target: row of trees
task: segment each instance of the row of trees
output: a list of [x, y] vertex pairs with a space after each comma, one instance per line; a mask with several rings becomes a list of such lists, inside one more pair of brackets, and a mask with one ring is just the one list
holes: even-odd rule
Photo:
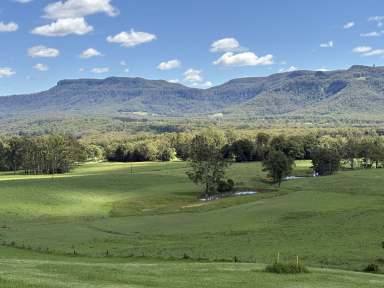
[[[267, 158], [269, 150], [274, 150], [281, 151], [289, 157], [295, 160], [304, 159], [312, 160], [314, 151], [320, 147], [334, 150], [339, 154], [341, 159], [350, 162], [351, 168], [359, 166], [364, 167], [379, 166], [383, 160], [383, 137], [373, 132], [361, 134], [356, 132], [348, 134], [326, 134], [318, 132], [291, 136], [281, 135], [275, 135], [262, 132], [255, 135], [247, 135], [237, 134], [231, 131], [221, 131], [221, 150], [225, 158], [236, 162], [259, 161], [263, 161]], [[195, 137], [198, 133], [183, 133], [168, 133], [159, 135], [139, 136], [132, 138], [111, 141], [100, 143], [94, 142], [105, 152], [107, 160], [114, 161], [121, 161], [125, 162], [134, 161], [142, 161], [155, 160], [166, 161], [178, 158], [182, 160], [190, 159], [191, 145]]]
[[11, 171], [15, 172], [22, 169], [27, 174], [46, 174], [65, 173], [69, 171], [72, 167], [78, 163], [86, 160], [94, 155], [96, 147], [90, 146], [88, 147], [79, 143], [79, 141], [70, 136], [62, 135], [47, 135], [49, 136], [29, 137], [13, 137], [0, 140], [0, 169], [4, 171]]
[[120, 143], [113, 145], [108, 146], [106, 149], [106, 157], [108, 161], [119, 162], [128, 162], [157, 161], [170, 161], [176, 159], [176, 151], [174, 147], [171, 147], [170, 143], [166, 141], [139, 140], [134, 142]]
[[295, 160], [302, 159], [312, 160], [314, 173], [319, 176], [330, 175], [338, 171], [343, 161], [353, 169], [357, 166], [364, 168], [381, 167], [384, 162], [384, 141], [382, 137], [377, 135], [368, 135], [362, 136], [351, 135], [341, 137], [317, 136], [313, 134], [297, 137], [288, 137], [283, 135], [273, 136], [263, 133], [258, 134], [255, 140], [245, 139], [237, 139], [229, 143], [225, 134], [221, 131], [209, 129], [191, 138], [189, 156], [190, 170], [186, 173], [193, 182], [202, 185], [204, 194], [208, 195], [217, 192], [225, 181], [225, 170], [229, 164], [235, 161], [240, 162], [259, 160], [263, 162], [263, 166], [274, 182], [280, 184], [283, 179], [291, 174]]
[[[320, 176], [331, 175], [338, 171], [342, 165], [354, 169], [358, 166], [362, 168], [382, 167], [384, 162], [384, 141], [382, 137], [377, 135], [368, 135], [361, 137], [356, 137], [356, 135], [349, 135], [346, 137], [321, 137], [312, 142], [314, 144], [306, 147], [306, 153], [308, 158], [303, 158], [312, 160], [313, 168], [315, 174]], [[294, 164], [294, 160], [301, 159], [300, 145], [290, 145], [294, 142], [284, 140], [284, 136], [280, 136], [271, 140], [268, 150], [267, 156], [263, 163], [265, 169], [276, 183], [280, 184], [282, 179], [290, 174]]]
[[371, 131], [362, 133], [358, 132], [338, 134], [325, 134], [324, 131], [297, 135], [278, 135], [262, 132], [255, 134], [238, 134], [232, 131], [227, 131], [210, 128], [198, 133], [167, 133], [159, 135], [146, 135], [116, 139], [111, 138], [104, 141], [80, 141], [68, 135], [51, 135], [35, 137], [12, 137], [0, 139], [0, 169], [14, 171], [22, 169], [28, 174], [57, 173], [66, 173], [77, 163], [88, 160], [99, 160], [106, 159], [110, 161], [128, 162], [147, 161], [169, 161], [174, 159], [189, 160], [191, 170], [187, 174], [195, 182], [203, 185], [205, 194], [211, 194], [219, 190], [227, 190], [231, 188], [232, 181], [225, 180], [225, 170], [232, 162], [262, 161], [265, 169], [276, 183], [280, 183], [282, 179], [290, 174], [295, 160], [302, 159], [308, 159], [312, 160], [314, 171], [320, 175], [331, 174], [338, 170], [343, 161], [353, 170], [357, 167], [368, 168], [373, 167], [380, 168], [384, 162], [384, 138]]

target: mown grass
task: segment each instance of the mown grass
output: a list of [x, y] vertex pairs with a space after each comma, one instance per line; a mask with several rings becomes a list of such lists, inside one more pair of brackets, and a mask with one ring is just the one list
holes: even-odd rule
[[[227, 269], [223, 261], [231, 261], [236, 257], [240, 262], [271, 263], [278, 251], [287, 259], [294, 259], [298, 255], [305, 264], [311, 266], [361, 270], [370, 263], [379, 263], [384, 253], [381, 247], [384, 198], [384, 169], [344, 171], [330, 177], [308, 177], [284, 182], [280, 189], [266, 181], [260, 163], [234, 164], [228, 172], [228, 176], [234, 179], [239, 190], [255, 190], [261, 192], [254, 196], [232, 197], [210, 202], [198, 201], [199, 188], [190, 183], [185, 174], [186, 163], [181, 162], [166, 163], [138, 163], [130, 164], [112, 163], [88, 164], [78, 168], [68, 175], [48, 176], [0, 175], [0, 242], [5, 250], [12, 246], [18, 247], [19, 260], [32, 251], [39, 251], [39, 255], [31, 260], [39, 262], [43, 257], [65, 257], [52, 255], [75, 254], [79, 257], [108, 257], [113, 263], [122, 257], [128, 257], [126, 261], [137, 261], [137, 257], [153, 257], [154, 273], [158, 273], [158, 264], [168, 259], [190, 258], [192, 262], [197, 260], [212, 261], [212, 281], [221, 275], [220, 269]], [[299, 287], [328, 287], [321, 273], [315, 276], [309, 275], [301, 276], [313, 285]], [[249, 270], [248, 280], [240, 285], [248, 285], [249, 281], [273, 276], [250, 272], [254, 264], [241, 264]], [[297, 162], [294, 175], [310, 175], [309, 162]], [[49, 263], [49, 267], [58, 267], [48, 273], [64, 273], [69, 265]], [[185, 262], [186, 268], [180, 279], [187, 279], [188, 270], [203, 264]], [[87, 268], [85, 259], [79, 272], [94, 275]], [[318, 286], [311, 280], [317, 277], [323, 278]], [[223, 282], [222, 286], [199, 286], [204, 287], [231, 287]], [[159, 282], [158, 287], [174, 287]], [[172, 268], [176, 278], [181, 272]], [[335, 287], [356, 287], [352, 286], [338, 286], [336, 279]], [[3, 277], [0, 270], [0, 279], [9, 280]], [[22, 277], [11, 281], [23, 281]], [[232, 276], [241, 271], [234, 270]], [[369, 276], [355, 276], [362, 279]], [[3, 261], [10, 260], [9, 255]], [[74, 262], [66, 259], [62, 261]]]
[[193, 287], [226, 288], [234, 287], [245, 288], [257, 287], [270, 288], [282, 287], [318, 288], [330, 287], [335, 288], [369, 288], [384, 287], [384, 276], [336, 270], [316, 269], [311, 269], [310, 273], [291, 275], [278, 275], [264, 272], [265, 265], [245, 263], [215, 263], [184, 261], [169, 261], [145, 259], [139, 260], [131, 260], [116, 258], [97, 258], [69, 257], [48, 255], [39, 255], [31, 252], [25, 253], [11, 249], [6, 251], [2, 247], [0, 261], [0, 288], [45, 288], [70, 287], [83, 288], [94, 287], [99, 288], [134, 287], [185, 288]]

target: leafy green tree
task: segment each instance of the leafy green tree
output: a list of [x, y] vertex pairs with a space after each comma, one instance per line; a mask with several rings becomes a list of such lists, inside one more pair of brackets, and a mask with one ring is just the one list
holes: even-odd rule
[[149, 141], [142, 141], [135, 143], [135, 145], [133, 153], [133, 159], [131, 160], [138, 162], [148, 161], [152, 161], [156, 160], [157, 151], [157, 147], [152, 143]]
[[174, 137], [173, 142], [171, 145], [175, 148], [177, 157], [185, 161], [189, 158], [189, 153], [190, 149], [189, 147], [193, 137], [193, 135], [189, 133], [177, 133], [176, 137]]
[[170, 143], [164, 139], [160, 139], [156, 144], [157, 148], [157, 152], [156, 159], [162, 161], [170, 161], [176, 159], [176, 152], [175, 148], [171, 147]]
[[234, 156], [236, 162], [243, 162], [252, 161], [254, 152], [255, 146], [253, 142], [247, 139], [240, 139], [238, 140], [237, 140], [231, 144], [229, 149], [231, 154]]
[[361, 148], [363, 161], [364, 165], [365, 168], [372, 167], [374, 163], [377, 169], [378, 168], [380, 161], [381, 163], [384, 159], [384, 144], [382, 138], [377, 136], [373, 137], [369, 136], [364, 138], [361, 144]]
[[267, 146], [271, 137], [270, 136], [270, 135], [264, 132], [259, 132], [256, 137], [256, 145], [261, 146]]
[[274, 183], [278, 183], [279, 187], [280, 186], [283, 178], [287, 176], [292, 172], [294, 161], [284, 153], [282, 151], [276, 150], [270, 150], [267, 157], [263, 162], [263, 165], [264, 171], [267, 171], [269, 176], [272, 177]]
[[6, 170], [7, 166], [6, 160], [7, 154], [7, 146], [6, 142], [0, 139], [0, 170], [2, 171]]
[[118, 162], [122, 162], [126, 161], [127, 157], [127, 151], [125, 145], [121, 144], [119, 144], [115, 149], [112, 156], [111, 155], [111, 159], [114, 159], [112, 160]]
[[266, 158], [266, 154], [268, 150], [268, 146], [270, 139], [270, 135], [266, 133], [262, 132], [259, 132], [256, 137], [256, 142], [254, 154], [254, 160], [258, 161], [262, 161]]
[[279, 136], [273, 138], [270, 143], [270, 147], [272, 150], [279, 151], [283, 152], [285, 155], [292, 159], [303, 159], [304, 155], [304, 149], [302, 144], [297, 138], [291, 137], [288, 138], [283, 135], [279, 135]]
[[195, 183], [202, 186], [203, 192], [202, 194], [207, 197], [212, 194], [216, 193], [218, 185], [225, 175], [225, 170], [230, 163], [223, 158], [222, 148], [225, 144], [225, 138], [223, 132], [212, 129], [207, 129], [193, 138], [190, 146], [189, 169], [187, 172], [188, 177]]
[[358, 138], [354, 136], [351, 136], [347, 138], [343, 144], [342, 148], [342, 155], [344, 159], [348, 160], [351, 169], [355, 169], [355, 159], [359, 157], [361, 149], [361, 144], [358, 140]]
[[303, 149], [303, 159], [310, 160], [312, 151], [319, 145], [319, 140], [316, 134], [312, 133], [308, 134], [304, 134], [306, 135], [296, 137], [297, 140], [300, 141]]
[[22, 163], [22, 153], [23, 147], [21, 138], [17, 137], [13, 137], [9, 139], [6, 154], [8, 165], [12, 171], [16, 174], [16, 172], [20, 167]]
[[338, 150], [334, 148], [324, 147], [318, 147], [313, 151], [312, 155], [312, 159], [313, 167], [314, 171], [320, 175], [320, 176], [331, 175], [338, 171], [340, 167], [341, 157], [341, 156]]
[[86, 160], [95, 161], [99, 161], [104, 159], [104, 152], [103, 148], [97, 145], [93, 144], [82, 144], [84, 148], [84, 152], [86, 153]]

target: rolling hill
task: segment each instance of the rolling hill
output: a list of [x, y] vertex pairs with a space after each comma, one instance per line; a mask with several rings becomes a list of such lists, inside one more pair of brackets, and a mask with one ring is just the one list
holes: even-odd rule
[[[0, 288], [36, 288], [93, 287], [100, 288], [133, 287], [207, 287], [274, 288], [278, 287], [323, 288], [378, 288], [384, 286], [384, 274], [356, 273], [372, 262], [384, 268], [382, 245], [382, 220], [384, 216], [383, 169], [346, 170], [330, 177], [305, 177], [282, 182], [280, 189], [266, 181], [266, 173], [259, 162], [237, 163], [228, 168], [228, 174], [236, 183], [238, 191], [252, 190], [260, 193], [239, 197], [228, 197], [214, 201], [200, 201], [197, 197], [201, 190], [186, 177], [186, 162], [117, 163], [87, 163], [64, 175], [26, 175], [21, 171], [15, 175], [7, 172], [0, 173]], [[278, 251], [283, 262], [295, 261], [297, 254], [311, 272], [295, 275], [278, 275], [264, 272], [265, 264], [273, 262]], [[312, 172], [308, 161], [297, 161], [293, 175], [304, 176]]]
[[19, 118], [42, 115], [46, 118], [50, 115], [59, 116], [94, 116], [98, 115], [107, 116], [147, 115], [169, 117], [204, 117], [215, 114], [221, 113], [228, 118], [240, 118], [245, 119], [270, 117], [279, 118], [308, 118], [339, 117], [343, 119], [357, 119], [384, 120], [384, 67], [372, 67], [356, 65], [346, 70], [326, 71], [298, 71], [274, 74], [267, 77], [255, 77], [235, 79], [221, 85], [207, 89], [197, 89], [161, 80], [148, 80], [140, 78], [125, 78], [113, 77], [102, 80], [94, 79], [65, 80], [58, 82], [56, 86], [46, 91], [33, 94], [0, 97], [0, 118], [15, 117]]

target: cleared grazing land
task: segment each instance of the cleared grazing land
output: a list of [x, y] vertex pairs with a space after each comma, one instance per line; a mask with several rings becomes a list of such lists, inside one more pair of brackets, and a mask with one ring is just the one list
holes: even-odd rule
[[[254, 287], [256, 282], [262, 287], [359, 287], [383, 287], [384, 276], [322, 269], [321, 267], [354, 270], [360, 270], [370, 263], [381, 263], [384, 258], [384, 251], [381, 247], [384, 211], [384, 169], [345, 171], [331, 177], [310, 177], [284, 182], [280, 190], [268, 183], [259, 163], [234, 164], [228, 172], [228, 176], [234, 179], [239, 190], [255, 190], [261, 192], [256, 195], [229, 198], [206, 203], [196, 199], [200, 189], [189, 182], [185, 174], [185, 162], [143, 163], [125, 164], [115, 163], [87, 164], [76, 169], [70, 174], [59, 176], [32, 176], [0, 174], [0, 268], [0, 287], [235, 287]], [[273, 261], [278, 250], [284, 260], [294, 260], [297, 254], [308, 266], [318, 267], [309, 274], [296, 276], [273, 275], [262, 272], [264, 265]], [[310, 175], [309, 162], [297, 162], [294, 175]], [[242, 263], [230, 263], [236, 257]]]
[[271, 288], [282, 287], [319, 288], [329, 287], [336, 288], [373, 288], [384, 287], [384, 276], [334, 270], [311, 269], [311, 273], [299, 275], [276, 275], [263, 272], [264, 265], [241, 263], [200, 263], [184, 261], [134, 260], [105, 258], [101, 259], [74, 257], [47, 256], [30, 253], [21, 252], [11, 249], [6, 250], [1, 250], [2, 254], [0, 261], [1, 268], [0, 277], [0, 288], [40, 288], [67, 287], [86, 288], [90, 287], [103, 288], [129, 287], [191, 288], [197, 287], [230, 288], [234, 287], [247, 288], [256, 287]]

